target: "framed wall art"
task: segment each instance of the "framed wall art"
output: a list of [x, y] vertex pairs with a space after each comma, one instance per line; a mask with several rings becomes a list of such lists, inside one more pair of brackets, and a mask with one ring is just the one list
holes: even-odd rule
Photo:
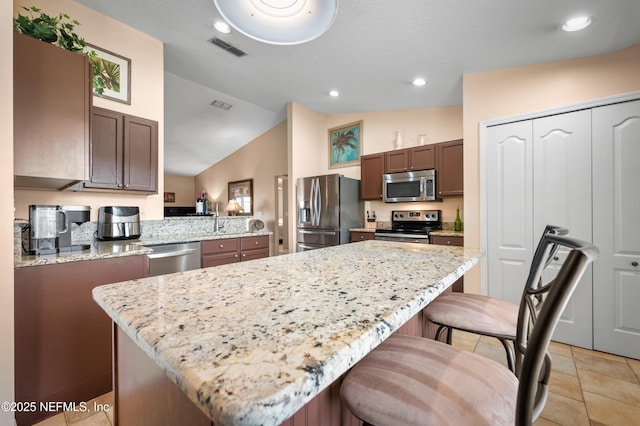
[[335, 168], [359, 165], [362, 146], [362, 136], [363, 120], [354, 122], [341, 126], [329, 129], [328, 133], [329, 139], [328, 143], [329, 147], [329, 168]]
[[131, 104], [131, 60], [117, 54], [87, 43], [86, 51], [93, 51], [97, 54], [89, 59], [94, 69], [94, 76], [104, 79], [104, 88], [102, 94], [98, 93], [94, 87], [94, 95], [107, 99], [127, 104]]
[[240, 211], [234, 211], [234, 214], [242, 216], [249, 216], [253, 215], [253, 178], [239, 181], [228, 182], [228, 199], [230, 204], [227, 208], [228, 211], [233, 199], [238, 202], [241, 209]]
[[175, 192], [164, 192], [164, 202], [167, 203], [175, 203]]

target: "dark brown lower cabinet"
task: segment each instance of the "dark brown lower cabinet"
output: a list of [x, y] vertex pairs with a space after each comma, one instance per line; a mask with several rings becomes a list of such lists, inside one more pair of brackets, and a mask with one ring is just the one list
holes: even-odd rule
[[[458, 246], [464, 246], [464, 238], [461, 236], [449, 236], [431, 235], [430, 240], [431, 244], [445, 245]], [[457, 292], [464, 292], [464, 277], [460, 277], [452, 286], [452, 291]]]
[[[36, 402], [39, 409], [40, 402], [76, 402], [87, 401], [112, 390], [112, 330], [110, 317], [92, 300], [92, 289], [99, 285], [145, 277], [148, 269], [146, 256], [129, 256], [124, 257], [19, 268], [15, 270], [15, 400], [21, 402]], [[29, 425], [57, 413], [37, 410], [32, 412], [17, 412], [16, 417], [17, 425]]]
[[203, 268], [262, 258], [269, 257], [269, 235], [260, 235], [253, 237], [229, 238], [213, 240], [206, 240], [201, 242], [201, 267]]
[[374, 240], [375, 234], [374, 232], [350, 231], [350, 242], [356, 242], [370, 240]]

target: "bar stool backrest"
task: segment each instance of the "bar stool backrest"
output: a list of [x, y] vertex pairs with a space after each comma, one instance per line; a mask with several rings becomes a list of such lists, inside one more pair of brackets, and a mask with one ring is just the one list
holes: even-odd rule
[[[590, 243], [551, 233], [546, 233], [541, 240], [533, 260], [527, 284], [521, 300], [518, 319], [518, 325], [515, 344], [516, 374], [520, 381], [518, 392], [516, 415], [516, 425], [530, 424], [538, 417], [544, 406], [547, 396], [547, 388], [551, 367], [551, 359], [548, 353], [548, 346], [558, 321], [580, 279], [588, 266], [598, 255], [598, 249]], [[570, 250], [557, 275], [546, 283], [543, 272], [560, 248], [566, 248]]]

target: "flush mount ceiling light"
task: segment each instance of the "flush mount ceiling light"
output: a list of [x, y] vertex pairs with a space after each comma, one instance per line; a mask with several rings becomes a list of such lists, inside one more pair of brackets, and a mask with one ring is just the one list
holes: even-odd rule
[[331, 90], [329, 93], [329, 95], [333, 97], [337, 97], [339, 96], [339, 92], [336, 90]]
[[422, 86], [426, 85], [426, 80], [423, 78], [417, 78], [413, 80], [412, 84], [415, 86]]
[[337, 12], [337, 0], [214, 0], [214, 4], [226, 21], [238, 31], [256, 40], [271, 44], [282, 45], [293, 45], [310, 41], [325, 33], [334, 22]]
[[567, 20], [562, 27], [563, 30], [569, 32], [578, 31], [583, 29], [589, 26], [592, 22], [590, 17], [586, 16], [577, 17]]

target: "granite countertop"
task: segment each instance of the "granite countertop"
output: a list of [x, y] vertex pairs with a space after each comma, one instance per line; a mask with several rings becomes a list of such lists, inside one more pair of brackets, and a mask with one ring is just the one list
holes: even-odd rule
[[277, 425], [288, 418], [422, 309], [477, 262], [480, 256], [479, 250], [458, 247], [377, 241], [366, 241], [286, 255], [97, 287], [93, 291], [93, 297], [122, 330], [141, 347], [215, 424]]
[[377, 230], [374, 228], [350, 228], [349, 231], [352, 232], [369, 232], [373, 233]]
[[100, 241], [96, 240], [84, 243], [90, 245], [88, 249], [71, 251], [45, 255], [28, 255], [23, 253], [14, 256], [14, 268], [26, 267], [53, 264], [127, 256], [148, 254], [154, 251], [149, 246], [154, 245], [231, 238], [266, 235], [271, 235], [273, 232], [261, 231], [260, 232], [224, 233], [189, 234], [168, 234], [151, 236], [133, 240]]
[[[445, 236], [452, 237], [464, 237], [464, 231], [442, 230], [429, 231], [429, 235]], [[349, 231], [354, 232], [370, 232], [374, 233], [378, 229], [368, 228], [350, 228]]]
[[430, 235], [440, 236], [451, 237], [464, 237], [464, 232], [462, 231], [447, 230], [443, 229], [444, 230], [430, 231]]
[[269, 231], [259, 231], [257, 232], [223, 233], [214, 233], [178, 235], [169, 234], [144, 237], [140, 239], [141, 243], [145, 245], [151, 245], [166, 244], [187, 242], [211, 240], [232, 238], [261, 236], [268, 235], [272, 235], [273, 233]]

